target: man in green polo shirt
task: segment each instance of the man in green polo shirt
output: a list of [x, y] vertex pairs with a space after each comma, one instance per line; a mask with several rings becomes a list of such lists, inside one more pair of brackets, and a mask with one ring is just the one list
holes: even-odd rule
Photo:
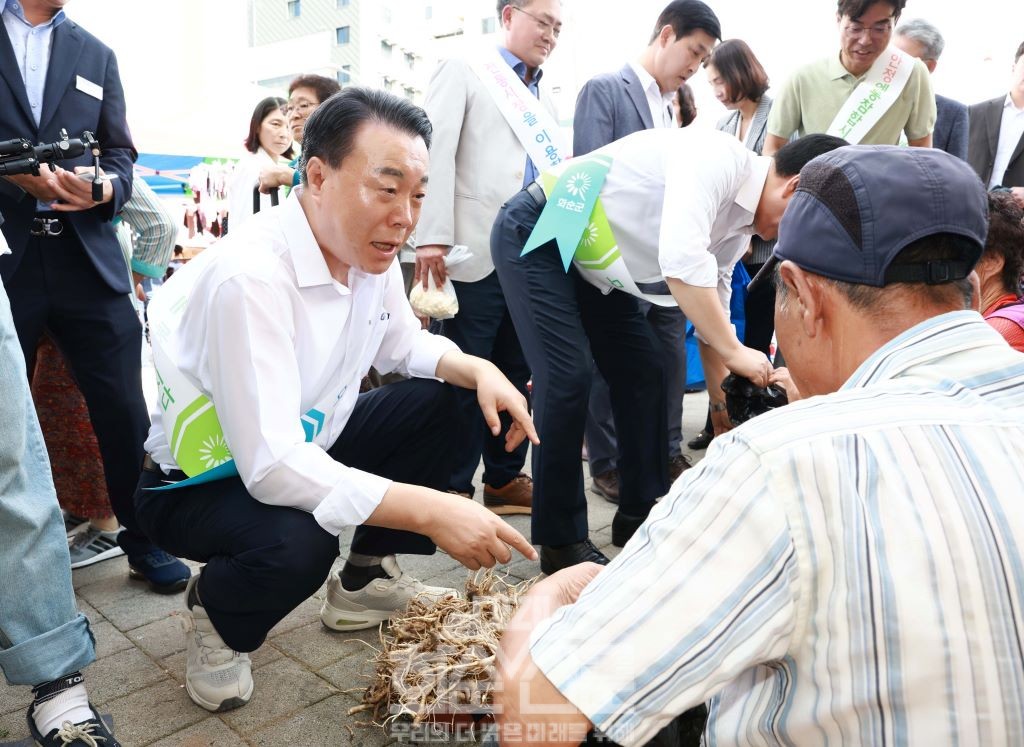
[[774, 154], [793, 134], [826, 133], [844, 138], [852, 144], [900, 144], [903, 134], [910, 146], [931, 147], [937, 108], [927, 69], [923, 64], [889, 45], [893, 31], [907, 0], [838, 0], [837, 10], [841, 47], [839, 53], [809, 64], [798, 70], [780, 91], [769, 116], [764, 155]]

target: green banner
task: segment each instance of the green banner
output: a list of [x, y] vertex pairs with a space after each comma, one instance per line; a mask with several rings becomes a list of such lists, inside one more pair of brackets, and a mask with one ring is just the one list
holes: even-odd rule
[[[581, 261], [584, 254], [590, 262], [598, 258], [616, 245], [598, 198], [613, 160], [605, 154], [595, 154], [570, 160], [553, 186], [545, 191], [548, 198], [535, 226], [522, 251], [521, 257], [552, 240], [556, 242], [566, 273], [574, 257]], [[550, 180], [542, 178], [546, 187]], [[612, 241], [610, 247], [606, 246], [608, 240]]]

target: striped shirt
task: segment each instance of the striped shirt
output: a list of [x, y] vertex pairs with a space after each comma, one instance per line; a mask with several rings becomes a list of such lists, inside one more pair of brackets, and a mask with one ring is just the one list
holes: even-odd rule
[[805, 400], [757, 418], [714, 442], [705, 460], [678, 480], [628, 546], [571, 606], [563, 607], [533, 634], [532, 657], [560, 692], [615, 741], [628, 746], [644, 744], [675, 715], [710, 698], [707, 745], [1021, 745], [1024, 740], [1024, 357], [1013, 350], [974, 311], [943, 314], [907, 331], [871, 355], [837, 393]]
[[119, 215], [122, 221], [118, 226], [117, 237], [126, 258], [130, 258], [131, 270], [145, 276], [156, 278], [163, 277], [171, 257], [177, 236], [177, 226], [160, 199], [141, 177], [134, 177], [131, 198], [124, 204]]

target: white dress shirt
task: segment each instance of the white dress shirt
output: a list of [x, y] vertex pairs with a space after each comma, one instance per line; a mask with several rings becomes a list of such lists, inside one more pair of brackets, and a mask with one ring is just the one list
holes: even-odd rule
[[670, 277], [698, 287], [718, 288], [719, 295], [728, 309], [733, 267], [743, 254], [753, 231], [753, 219], [772, 159], [755, 155], [727, 133], [687, 128], [641, 130], [594, 151], [614, 158], [599, 196], [629, 273], [636, 283], [654, 283]]
[[1017, 108], [1010, 95], [1008, 94], [1004, 103], [999, 134], [999, 138], [989, 185], [989, 189], [1000, 186], [1014, 187], [1023, 185], [1002, 185], [1003, 179], [1013, 153], [1024, 134], [1024, 108]]
[[663, 128], [674, 127], [672, 108], [672, 99], [675, 93], [663, 94], [657, 82], [645, 68], [634, 60], [628, 63], [639, 79], [644, 89], [646, 99], [651, 112], [654, 128]]
[[[458, 348], [453, 342], [422, 330], [409, 305], [397, 261], [383, 275], [370, 275], [351, 269], [347, 287], [332, 278], [298, 200], [294, 196], [279, 207], [259, 213], [241, 231], [234, 231], [203, 255], [174, 274], [168, 284], [193, 284], [179, 327], [168, 339], [167, 351], [184, 375], [214, 403], [224, 435], [246, 488], [255, 499], [268, 504], [292, 506], [311, 512], [324, 529], [337, 535], [345, 526], [360, 525], [376, 509], [392, 481], [336, 462], [326, 452], [342, 432], [355, 406], [360, 382], [372, 364], [381, 373], [397, 370], [415, 377], [433, 378], [441, 356]], [[146, 450], [165, 470], [177, 468], [169, 448], [160, 409], [156, 403]], [[309, 443], [299, 418], [313, 407], [326, 414], [323, 428]]]

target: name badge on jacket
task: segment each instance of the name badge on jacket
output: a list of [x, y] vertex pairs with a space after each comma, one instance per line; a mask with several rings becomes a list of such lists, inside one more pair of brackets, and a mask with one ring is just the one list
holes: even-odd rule
[[103, 88], [99, 85], [79, 75], [80, 76], [76, 76], [76, 88], [81, 91], [101, 101], [103, 100]]

